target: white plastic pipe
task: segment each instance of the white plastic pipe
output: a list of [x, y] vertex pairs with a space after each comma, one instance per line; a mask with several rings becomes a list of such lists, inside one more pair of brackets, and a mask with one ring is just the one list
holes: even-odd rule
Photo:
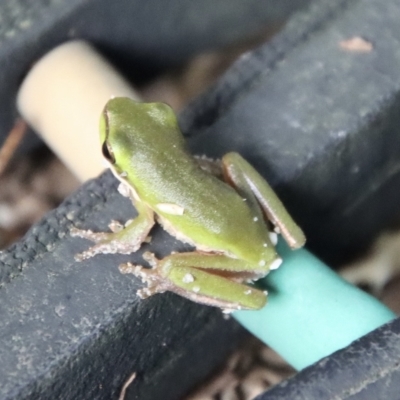
[[100, 150], [98, 123], [100, 115], [105, 104], [111, 97], [122, 96], [138, 99], [138, 95], [110, 64], [106, 61], [88, 44], [82, 41], [74, 41], [61, 45], [48, 53], [34, 65], [23, 82], [17, 97], [17, 107], [22, 116], [34, 130], [42, 136], [49, 146], [81, 181], [96, 177], [104, 168]]

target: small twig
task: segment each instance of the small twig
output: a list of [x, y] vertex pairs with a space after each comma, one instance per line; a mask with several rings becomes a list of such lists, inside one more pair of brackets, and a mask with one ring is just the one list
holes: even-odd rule
[[0, 149], [0, 175], [3, 173], [9, 161], [15, 152], [15, 151], [25, 134], [27, 130], [27, 125], [25, 121], [21, 119], [19, 119], [15, 122], [14, 126], [9, 133], [7, 138]]
[[121, 391], [119, 398], [119, 400], [124, 400], [126, 392], [126, 391], [129, 386], [133, 381], [136, 377], [136, 372], [135, 372], [131, 374], [131, 375], [124, 384]]

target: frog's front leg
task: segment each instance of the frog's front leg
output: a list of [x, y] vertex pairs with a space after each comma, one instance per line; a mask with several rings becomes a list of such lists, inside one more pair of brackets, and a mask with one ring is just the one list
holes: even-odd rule
[[236, 259], [220, 254], [209, 254], [194, 251], [186, 253], [174, 253], [159, 261], [150, 253], [145, 253], [144, 258], [152, 265], [151, 269], [127, 263], [120, 266], [120, 272], [125, 273], [131, 273], [141, 278], [148, 286], [138, 291], [138, 295], [142, 298], [148, 297], [156, 293], [171, 291], [196, 302], [229, 310], [246, 309], [261, 309], [266, 303], [266, 293], [246, 285], [240, 282], [250, 279], [257, 279], [267, 274], [268, 267], [254, 270], [254, 266], [249, 264], [242, 260]]
[[91, 257], [97, 254], [110, 253], [130, 254], [138, 250], [141, 244], [146, 238], [150, 230], [154, 224], [154, 213], [146, 204], [136, 200], [135, 205], [138, 215], [135, 219], [129, 221], [123, 226], [113, 221], [110, 225], [111, 232], [93, 232], [89, 230], [82, 230], [75, 228], [71, 228], [71, 235], [84, 238], [97, 243], [85, 251], [75, 256], [76, 261], [81, 261]]
[[292, 249], [296, 249], [302, 247], [305, 242], [305, 235], [289, 214], [273, 190], [261, 175], [242, 157], [237, 153], [232, 152], [225, 155], [222, 160], [224, 176], [226, 181], [236, 188], [246, 198], [250, 199], [255, 197], [267, 217], [274, 225], [277, 232], [282, 234], [285, 240]]

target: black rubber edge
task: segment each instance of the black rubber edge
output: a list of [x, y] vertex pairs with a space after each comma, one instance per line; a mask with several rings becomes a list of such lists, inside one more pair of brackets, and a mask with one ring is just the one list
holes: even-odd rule
[[356, 341], [345, 349], [338, 352], [310, 367], [305, 369], [293, 377], [277, 385], [262, 395], [258, 396], [255, 400], [311, 400], [315, 399], [322, 400], [334, 399], [347, 400], [365, 400], [380, 399], [395, 400], [400, 399], [400, 319], [397, 319]]
[[[273, 43], [249, 54], [232, 69], [215, 89], [195, 103], [180, 117], [193, 152], [217, 156], [229, 150], [239, 150], [277, 187], [288, 207], [302, 223], [311, 239], [312, 248], [327, 260], [343, 257], [343, 252], [371, 238], [396, 212], [399, 198], [399, 131], [398, 95], [400, 78], [398, 41], [400, 26], [396, 23], [400, 6], [392, 0], [382, 8], [377, 0], [340, 1], [324, 0], [312, 7], [310, 12], [296, 17]], [[139, 284], [135, 279], [118, 274], [115, 266], [124, 260], [140, 261], [140, 253], [129, 256], [100, 256], [81, 264], [74, 263], [73, 255], [87, 246], [87, 242], [71, 238], [68, 233], [71, 226], [104, 230], [111, 219], [126, 220], [132, 216], [132, 207], [116, 191], [115, 180], [108, 173], [87, 185], [31, 230], [24, 240], [0, 254], [3, 287], [0, 291], [2, 313], [0, 357], [0, 397], [10, 399], [54, 399], [115, 398], [122, 384], [132, 371], [137, 371], [139, 378], [130, 388], [127, 398], [156, 399], [177, 398], [222, 358], [241, 336], [241, 330], [231, 321], [224, 321], [219, 312], [190, 303], [173, 295], [160, 295], [146, 301], [138, 302], [134, 293]], [[364, 36], [374, 44], [374, 50], [367, 54], [346, 53], [338, 48], [339, 41], [355, 35]], [[150, 247], [160, 256], [183, 246], [159, 229], [155, 229]], [[202, 123], [195, 115], [207, 115], [215, 107], [218, 111]]]
[[[101, 0], [15, 0], [0, 2], [0, 104], [0, 144], [11, 127], [16, 116], [15, 99], [21, 81], [35, 61], [59, 44], [69, 40], [78, 39], [88, 40], [113, 61], [116, 66], [127, 73], [130, 79], [147, 77], [161, 70], [180, 63], [198, 52], [217, 48], [251, 36], [263, 29], [267, 24], [278, 25], [297, 9], [307, 4], [309, 0], [287, 0], [277, 3], [272, 0], [248, 0], [244, 2], [240, 0], [205, 0], [200, 3], [177, 0], [119, 0], [115, 1]], [[32, 135], [24, 143], [27, 148], [32, 145], [36, 138]]]
[[147, 248], [161, 256], [168, 254], [171, 248], [184, 251], [185, 246], [158, 228], [152, 231], [153, 241], [131, 256], [109, 256], [99, 257], [77, 264], [72, 256], [87, 247], [88, 242], [71, 238], [68, 232], [73, 225], [105, 231], [111, 217], [121, 220], [134, 216], [134, 210], [129, 201], [118, 194], [115, 180], [109, 172], [100, 178], [87, 184], [61, 206], [32, 228], [24, 239], [0, 255], [1, 286], [0, 295], [1, 312], [0, 335], [0, 399], [105, 399], [116, 398], [124, 382], [135, 371], [139, 376], [132, 386], [132, 393], [140, 399], [178, 399], [226, 358], [244, 336], [244, 331], [231, 320], [225, 320], [220, 311], [207, 307], [202, 307], [173, 295], [167, 294], [142, 301], [134, 295], [140, 284], [137, 280], [119, 273], [116, 267], [123, 261], [143, 262], [140, 255]]

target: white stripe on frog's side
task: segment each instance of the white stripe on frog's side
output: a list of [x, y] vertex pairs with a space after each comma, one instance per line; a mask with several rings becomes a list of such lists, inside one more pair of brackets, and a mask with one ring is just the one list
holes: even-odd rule
[[185, 208], [177, 204], [169, 203], [159, 203], [154, 206], [158, 209], [158, 210], [167, 214], [174, 215], [183, 215]]

